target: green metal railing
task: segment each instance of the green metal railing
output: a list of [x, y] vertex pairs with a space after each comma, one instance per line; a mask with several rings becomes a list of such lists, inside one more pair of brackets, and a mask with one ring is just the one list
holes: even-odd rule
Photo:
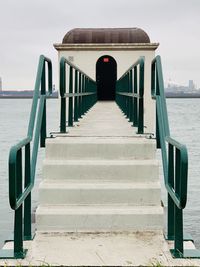
[[138, 134], [143, 134], [144, 130], [144, 112], [143, 108], [144, 102], [143, 98], [144, 92], [144, 57], [142, 57], [134, 63], [117, 82], [116, 85], [116, 102], [127, 117], [131, 123], [132, 122], [133, 122], [133, 126], [138, 128]]
[[[45, 147], [46, 131], [46, 97], [52, 93], [52, 64], [50, 60], [42, 55], [39, 60], [32, 105], [29, 122], [27, 137], [11, 148], [9, 156], [9, 199], [11, 208], [15, 211], [14, 222], [14, 250], [0, 250], [0, 258], [6, 259], [13, 258], [17, 259], [25, 257], [26, 251], [23, 247], [23, 240], [32, 240], [31, 219], [31, 192], [34, 186], [37, 157], [38, 153], [39, 141], [41, 147]], [[157, 148], [161, 148], [164, 178], [165, 185], [168, 196], [167, 215], [167, 239], [174, 241], [174, 249], [171, 250], [173, 256], [177, 258], [200, 258], [200, 252], [195, 249], [185, 249], [183, 244], [186, 239], [183, 233], [183, 210], [186, 206], [187, 198], [188, 162], [188, 156], [186, 147], [178, 142], [170, 136], [170, 133], [162, 72], [161, 60], [158, 55], [152, 62], [151, 69], [151, 93], [152, 97], [156, 102], [156, 134]], [[66, 123], [70, 127], [97, 102], [97, 90], [95, 81], [89, 77], [70, 62], [66, 58], [62, 57], [60, 61], [60, 99], [61, 103], [60, 118], [60, 133], [66, 133]], [[144, 57], [141, 57], [138, 61], [134, 63], [116, 83], [116, 102], [127, 117], [134, 127], [138, 128], [138, 134], [144, 134]], [[46, 67], [48, 67], [48, 91], [46, 91], [47, 84]], [[66, 121], [66, 116], [68, 110], [68, 120]]]
[[151, 84], [152, 98], [156, 100], [156, 130], [157, 148], [161, 148], [164, 178], [165, 185], [168, 195], [167, 216], [168, 214], [167, 229], [167, 239], [174, 240], [174, 249], [171, 250], [173, 256], [177, 258], [200, 258], [200, 253], [198, 250], [188, 250], [184, 249], [183, 240], [184, 242], [183, 227], [183, 209], [185, 208], [187, 199], [187, 191], [188, 169], [188, 156], [186, 147], [178, 142], [170, 136], [170, 134], [165, 96], [161, 62], [160, 56], [158, 56], [152, 61], [151, 76]]
[[[46, 131], [46, 96], [52, 93], [52, 65], [51, 60], [41, 55], [39, 61], [35, 85], [32, 105], [29, 122], [28, 130], [26, 138], [25, 138], [10, 149], [9, 158], [9, 199], [11, 208], [15, 211], [14, 220], [14, 250], [0, 250], [0, 258], [14, 258], [16, 259], [25, 257], [26, 251], [23, 247], [23, 240], [32, 240], [31, 219], [31, 192], [34, 186], [36, 166], [38, 152], [39, 142], [41, 147], [45, 147]], [[46, 92], [46, 64], [48, 68], [48, 92]]]
[[[89, 77], [70, 62], [66, 58], [62, 57], [60, 61], [60, 94], [61, 100], [60, 123], [60, 133], [66, 133], [66, 111], [67, 113], [66, 104], [66, 100], [68, 97], [68, 127], [72, 127], [74, 121], [78, 121], [79, 118], [84, 114], [96, 103], [97, 99], [97, 95], [96, 82]], [[68, 93], [66, 93], [66, 73], [68, 76]], [[69, 67], [67, 72], [66, 65]]]

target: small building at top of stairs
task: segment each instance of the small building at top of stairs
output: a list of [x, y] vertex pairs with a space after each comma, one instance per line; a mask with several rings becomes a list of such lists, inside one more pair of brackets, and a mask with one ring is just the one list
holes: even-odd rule
[[[139, 28], [77, 28], [69, 31], [64, 35], [62, 43], [57, 43], [53, 45], [58, 52], [58, 58], [60, 62], [61, 57], [64, 57], [86, 73], [88, 76], [97, 81], [98, 95], [99, 100], [114, 100], [114, 88], [114, 82], [121, 77], [130, 66], [142, 56], [145, 57], [144, 98], [144, 103], [145, 107], [144, 114], [144, 119], [145, 131], [148, 133], [155, 133], [155, 111], [154, 104], [151, 98], [151, 85], [150, 78], [151, 62], [155, 56], [155, 51], [159, 44], [157, 43], [151, 43], [148, 34], [143, 30]], [[103, 88], [109, 87], [108, 91], [98, 92]], [[113, 89], [113, 93], [109, 94], [109, 90]], [[101, 87], [102, 83], [102, 79], [104, 79], [103, 84], [106, 85]]]

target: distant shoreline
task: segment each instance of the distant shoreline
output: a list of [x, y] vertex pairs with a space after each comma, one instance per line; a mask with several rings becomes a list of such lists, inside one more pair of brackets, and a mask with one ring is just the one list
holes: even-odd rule
[[[0, 99], [31, 99], [34, 97], [32, 96], [0, 96]], [[56, 99], [59, 97], [57, 96], [47, 96], [48, 99]]]
[[[34, 97], [32, 96], [11, 96], [13, 95], [7, 96], [9, 95], [4, 96], [0, 95], [0, 99], [31, 99]], [[182, 98], [186, 99], [187, 98], [200, 98], [200, 95], [190, 95], [186, 96], [180, 95], [167, 95], [166, 98], [176, 98], [174, 99], [178, 98], [182, 99]], [[48, 99], [58, 99], [58, 96], [47, 96]]]
[[200, 98], [200, 94], [180, 94], [182, 95], [178, 94], [166, 94], [165, 97], [168, 98]]
[[[15, 91], [3, 90], [4, 91], [0, 91], [0, 99], [32, 99], [34, 95], [34, 91], [32, 90]], [[47, 96], [47, 98], [58, 98], [58, 93], [59, 95], [58, 91], [53, 91], [51, 95]]]
[[[0, 99], [31, 99], [33, 98], [33, 94], [1, 94], [0, 92]], [[166, 93], [165, 96], [167, 98], [182, 98], [180, 99], [185, 98], [200, 98], [200, 94], [194, 94], [196, 93], [192, 94], [191, 93], [185, 94], [180, 94]], [[49, 96], [46, 97], [50, 99], [55, 99], [59, 97], [58, 94], [58, 92], [56, 92]]]

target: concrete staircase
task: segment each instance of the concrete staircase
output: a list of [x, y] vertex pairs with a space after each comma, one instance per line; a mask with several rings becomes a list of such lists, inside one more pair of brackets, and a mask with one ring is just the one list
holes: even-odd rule
[[[80, 125], [73, 128], [68, 135], [49, 139], [47, 140], [46, 153], [43, 170], [43, 180], [40, 185], [39, 192], [39, 205], [36, 212], [36, 216], [37, 230], [44, 232], [103, 232], [126, 231], [139, 231], [158, 230], [162, 229], [163, 225], [162, 219], [163, 213], [160, 203], [160, 187], [158, 175], [158, 166], [155, 156], [156, 149], [154, 140], [134, 134], [133, 129], [116, 106], [115, 119], [107, 119], [106, 112], [96, 104], [96, 107], [81, 121]], [[101, 136], [97, 136], [98, 128], [107, 129]], [[93, 136], [89, 129], [91, 124], [96, 125]], [[122, 133], [123, 124], [126, 125], [124, 135]], [[116, 130], [120, 130], [120, 136], [116, 136]], [[101, 111], [101, 116], [96, 115]], [[120, 118], [117, 119], [116, 112]], [[95, 122], [91, 119], [95, 117]], [[112, 122], [113, 126], [109, 127]], [[120, 125], [120, 120], [123, 121]]]

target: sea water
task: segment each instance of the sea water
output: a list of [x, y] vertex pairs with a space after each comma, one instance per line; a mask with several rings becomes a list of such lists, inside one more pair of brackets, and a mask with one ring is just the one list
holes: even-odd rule
[[[189, 156], [189, 172], [188, 195], [188, 200], [186, 208], [184, 211], [184, 230], [193, 236], [197, 247], [200, 247], [200, 230], [199, 226], [200, 216], [200, 135], [200, 99], [167, 99], [167, 104], [171, 134], [175, 139], [187, 145]], [[8, 159], [10, 147], [26, 136], [32, 100], [28, 99], [0, 99], [0, 182], [0, 248], [2, 245], [4, 240], [7, 239], [13, 238], [13, 211], [9, 208], [8, 191]], [[49, 99], [47, 102], [47, 125], [48, 131], [59, 131], [59, 103], [58, 99]], [[39, 150], [35, 187], [33, 193], [33, 211], [36, 208], [38, 199], [38, 185], [41, 179], [42, 161], [44, 157], [44, 149]], [[166, 194], [164, 189], [162, 189], [163, 198], [166, 199]], [[158, 158], [160, 152], [158, 150]]]

